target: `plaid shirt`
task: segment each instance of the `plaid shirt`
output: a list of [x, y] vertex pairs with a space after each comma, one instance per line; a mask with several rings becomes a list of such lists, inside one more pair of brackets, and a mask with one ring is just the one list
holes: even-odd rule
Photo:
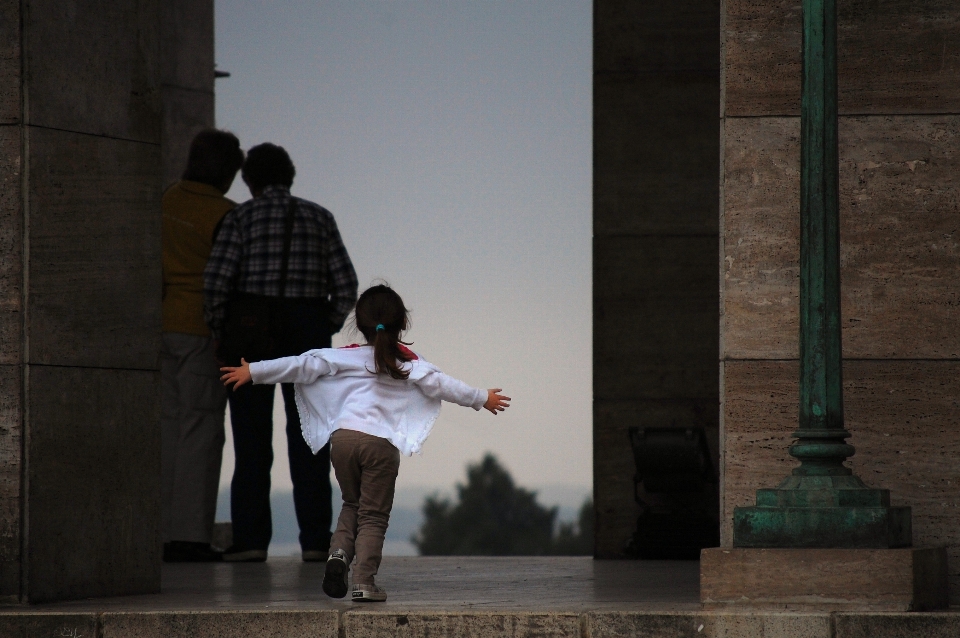
[[[282, 263], [285, 220], [291, 196], [288, 189], [280, 186], [269, 186], [257, 197], [236, 207], [223, 218], [204, 272], [205, 319], [215, 338], [220, 338], [229, 298], [233, 291], [278, 297]], [[358, 280], [353, 266], [344, 246], [333, 216], [328, 210], [311, 202], [294, 197], [297, 203], [294, 219], [285, 292], [285, 297], [326, 299], [330, 305], [329, 321], [336, 327], [341, 326], [357, 299]]]

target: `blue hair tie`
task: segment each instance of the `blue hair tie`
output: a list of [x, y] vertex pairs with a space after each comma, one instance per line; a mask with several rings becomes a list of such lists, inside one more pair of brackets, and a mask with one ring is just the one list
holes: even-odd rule
[[385, 328], [383, 324], [377, 324], [376, 329], [377, 332], [385, 330]]

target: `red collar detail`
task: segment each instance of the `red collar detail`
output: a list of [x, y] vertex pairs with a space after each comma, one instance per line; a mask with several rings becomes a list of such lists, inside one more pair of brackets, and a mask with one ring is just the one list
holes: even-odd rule
[[[412, 351], [408, 348], [402, 344], [398, 344], [398, 348], [401, 353], [411, 361], [419, 360], [419, 357]], [[338, 349], [353, 349], [362, 347], [361, 344], [354, 343], [346, 346], [342, 346]]]

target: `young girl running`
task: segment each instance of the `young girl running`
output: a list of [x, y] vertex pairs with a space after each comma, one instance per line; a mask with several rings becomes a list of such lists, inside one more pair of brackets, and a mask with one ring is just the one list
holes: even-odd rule
[[441, 400], [498, 413], [509, 407], [510, 398], [499, 394], [500, 388], [485, 390], [474, 388], [445, 374], [406, 347], [400, 338], [410, 322], [401, 296], [384, 284], [368, 288], [356, 302], [355, 323], [367, 344], [308, 351], [302, 355], [221, 368], [225, 385], [294, 383], [304, 438], [315, 453], [331, 440], [331, 460], [343, 497], [343, 505], [333, 537], [323, 583], [324, 593], [338, 599], [346, 596], [348, 567], [356, 557], [351, 600], [358, 602], [386, 601], [386, 591], [375, 584], [394, 494], [400, 456], [419, 452], [439, 414]]

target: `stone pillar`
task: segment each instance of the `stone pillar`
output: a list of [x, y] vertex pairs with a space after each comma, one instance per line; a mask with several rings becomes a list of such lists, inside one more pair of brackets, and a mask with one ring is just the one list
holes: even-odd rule
[[160, 326], [160, 242], [161, 146], [160, 3], [155, 0], [122, 0], [77, 2], [0, 0], [0, 268], [0, 596], [7, 601], [33, 602], [158, 591], [160, 586], [159, 515], [158, 353]]
[[619, 557], [636, 527], [638, 508], [633, 497], [635, 467], [628, 436], [629, 426], [703, 426], [716, 462], [718, 430], [718, 280], [719, 36], [719, 4], [717, 0], [681, 0], [665, 3], [639, 3], [626, 0], [595, 0], [594, 7], [594, 482], [596, 513], [596, 557]]
[[214, 110], [214, 0], [165, 0], [161, 5], [161, 95], [163, 107], [162, 147], [162, 185], [164, 189], [179, 179], [186, 166], [189, 144], [198, 131], [215, 126]]
[[[869, 484], [889, 488], [894, 504], [912, 506], [914, 546], [951, 545], [951, 601], [960, 602], [960, 516], [954, 507], [960, 450], [955, 414], [960, 388], [960, 336], [955, 328], [957, 300], [960, 296], [960, 246], [954, 237], [960, 218], [960, 54], [960, 6], [937, 1], [839, 4], [840, 212], [845, 418], [856, 453], [849, 466]], [[800, 2], [727, 1], [724, 8], [724, 77], [721, 229], [722, 301], [721, 341], [723, 478], [722, 485], [722, 544], [731, 546], [733, 507], [751, 505], [756, 488], [775, 485], [794, 463], [786, 453], [798, 416], [799, 132], [801, 19]]]

